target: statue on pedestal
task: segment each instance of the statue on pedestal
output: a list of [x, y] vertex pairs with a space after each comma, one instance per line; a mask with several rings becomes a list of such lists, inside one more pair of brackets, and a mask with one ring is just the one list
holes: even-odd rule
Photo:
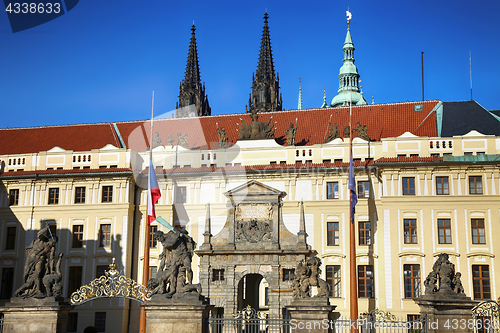
[[321, 261], [318, 257], [314, 256], [304, 261], [298, 262], [292, 282], [293, 288], [293, 298], [304, 298], [311, 297], [310, 292], [312, 286], [317, 287], [317, 295], [314, 297], [329, 297], [331, 287], [327, 282], [319, 277], [321, 273]]
[[159, 132], [155, 132], [155, 134], [153, 138], [152, 139], [152, 147], [153, 149], [159, 146], [161, 146], [161, 139], [159, 135]]
[[296, 144], [295, 139], [296, 132], [298, 128], [298, 126], [294, 127], [294, 123], [290, 123], [290, 127], [285, 130], [286, 134], [287, 146], [293, 146]]
[[217, 127], [217, 131], [219, 139], [219, 147], [222, 148], [227, 148], [229, 145], [228, 137], [224, 127], [220, 127], [222, 128], [219, 130], [218, 123], [216, 123]]
[[461, 282], [461, 273], [455, 272], [455, 268], [454, 264], [449, 261], [449, 255], [445, 253], [441, 253], [436, 261], [433, 266], [433, 270], [429, 274], [424, 282], [425, 290], [425, 295], [429, 295], [441, 292], [448, 291], [454, 292], [458, 294], [464, 294], [464, 290], [463, 286]]
[[353, 129], [353, 130], [357, 132], [357, 136], [362, 139], [366, 141], [370, 141], [371, 140], [367, 132], [367, 126], [365, 125], [361, 125], [360, 122], [357, 122], [357, 127]]
[[26, 249], [26, 260], [24, 270], [24, 283], [20, 288], [15, 291], [14, 296], [26, 298], [30, 297], [43, 298], [52, 296], [59, 297], [62, 293], [62, 284], [61, 286], [62, 277], [60, 267], [63, 254], [55, 255], [55, 246], [58, 240], [56, 236], [51, 234], [48, 225], [37, 233], [37, 239], [33, 240], [31, 244]]
[[326, 138], [324, 139], [323, 143], [327, 143], [332, 141], [335, 139], [340, 137], [340, 134], [337, 123], [336, 123], [332, 126], [330, 122], [328, 124], [328, 134]]
[[195, 294], [199, 295], [201, 292], [201, 284], [192, 284], [193, 274], [191, 267], [192, 258], [196, 244], [194, 240], [188, 234], [187, 230], [180, 230], [174, 229], [165, 234], [161, 231], [157, 231], [153, 236], [154, 240], [161, 242], [163, 250], [160, 256], [160, 263], [156, 278], [149, 279], [147, 285], [153, 294], [164, 294], [166, 298], [171, 298], [175, 293], [177, 297], [183, 294]]

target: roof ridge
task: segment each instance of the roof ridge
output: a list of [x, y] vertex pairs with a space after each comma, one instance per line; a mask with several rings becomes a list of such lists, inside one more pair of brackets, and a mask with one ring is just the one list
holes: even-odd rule
[[79, 126], [100, 125], [111, 125], [117, 122], [100, 122], [96, 123], [87, 123], [69, 124], [49, 125], [36, 126], [28, 127], [16, 127], [0, 128], [0, 130], [12, 130], [27, 129], [31, 129], [52, 128], [58, 127]]

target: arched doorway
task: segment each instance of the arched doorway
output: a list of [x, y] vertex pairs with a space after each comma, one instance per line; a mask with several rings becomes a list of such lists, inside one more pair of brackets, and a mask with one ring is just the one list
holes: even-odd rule
[[238, 311], [243, 309], [250, 305], [250, 307], [256, 310], [262, 310], [267, 308], [268, 304], [268, 284], [264, 277], [260, 274], [253, 273], [244, 275], [240, 280], [238, 284], [238, 298], [237, 307]]

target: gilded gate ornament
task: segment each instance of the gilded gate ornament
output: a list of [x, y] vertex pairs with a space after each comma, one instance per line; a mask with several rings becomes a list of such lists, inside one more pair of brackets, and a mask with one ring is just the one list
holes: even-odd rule
[[266, 314], [263, 312], [254, 310], [250, 305], [247, 305], [247, 307], [236, 313], [237, 314], [232, 313], [233, 318], [236, 319], [241, 319], [248, 322], [253, 319], [266, 319]]
[[143, 303], [151, 299], [151, 292], [148, 288], [125, 276], [121, 275], [115, 262], [115, 258], [113, 258], [112, 262], [109, 266], [109, 270], [105, 271], [105, 275], [95, 279], [88, 284], [81, 287], [71, 295], [70, 301], [72, 305], [79, 305], [95, 299], [108, 297], [121, 297], [133, 299]]
[[390, 312], [381, 310], [377, 308], [374, 310], [369, 311], [371, 312], [367, 312], [361, 313], [361, 316], [371, 321], [397, 321], [397, 319], [395, 315]]

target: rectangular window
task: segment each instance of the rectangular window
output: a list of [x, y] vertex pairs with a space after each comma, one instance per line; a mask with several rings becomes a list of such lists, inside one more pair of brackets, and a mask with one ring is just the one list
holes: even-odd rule
[[327, 182], [327, 199], [338, 199], [339, 197], [339, 191], [338, 182]]
[[417, 230], [416, 219], [404, 219], [404, 243], [407, 244], [417, 244]]
[[439, 195], [449, 195], [449, 177], [447, 176], [442, 176], [440, 177], [436, 177], [436, 194]]
[[370, 182], [368, 181], [358, 181], [358, 193], [357, 197], [360, 198], [369, 198], [370, 196]]
[[95, 315], [95, 322], [94, 326], [96, 327], [98, 332], [105, 332], [106, 322], [106, 312], [96, 312]]
[[5, 250], [13, 250], [15, 249], [16, 233], [16, 227], [14, 226], [12, 227], [7, 227], [6, 234], [6, 243]]
[[403, 191], [403, 195], [415, 195], [415, 177], [403, 177], [402, 180]]
[[358, 265], [358, 297], [369, 298], [374, 298], [374, 280], [373, 265]]
[[156, 278], [157, 276], [157, 266], [149, 266], [149, 276], [150, 280], [152, 278]]
[[15, 206], [19, 204], [19, 189], [13, 189], [9, 190], [9, 206]]
[[283, 281], [292, 281], [293, 277], [294, 277], [295, 269], [283, 269]]
[[102, 224], [101, 223], [100, 228], [99, 247], [109, 247], [111, 244], [111, 224]]
[[359, 245], [371, 245], [371, 223], [369, 222], [358, 222], [359, 238]]
[[58, 204], [59, 202], [59, 188], [49, 188], [49, 193], [48, 204]]
[[213, 269], [212, 276], [212, 281], [224, 281], [224, 269]]
[[474, 300], [486, 300], [491, 299], [491, 297], [489, 267], [488, 265], [472, 265], [473, 286], [474, 296]]
[[469, 193], [472, 194], [481, 194], [483, 193], [482, 182], [482, 176], [469, 176]]
[[327, 222], [327, 246], [338, 246], [339, 244], [339, 222]]
[[83, 234], [84, 226], [82, 225], [73, 225], [72, 243], [72, 247], [75, 248], [82, 248], [83, 246]]
[[78, 313], [76, 312], [70, 312], [68, 315], [68, 319], [67, 332], [77, 332], [78, 320]]
[[341, 266], [339, 265], [327, 265], [326, 268], [326, 281], [330, 286], [330, 297], [334, 297], [339, 298], [341, 297]]
[[104, 275], [105, 275], [105, 271], [107, 270], [108, 266], [106, 265], [97, 265], [96, 268], [96, 274], [95, 278], [98, 278]]
[[419, 298], [421, 295], [420, 267], [421, 265], [415, 264], [404, 264], [404, 292], [405, 298]]
[[186, 186], [177, 186], [176, 189], [175, 198], [175, 202], [178, 203], [186, 203]]
[[438, 219], [438, 243], [441, 244], [450, 244], [452, 243], [451, 236], [451, 220], [449, 219]]
[[103, 186], [102, 189], [102, 203], [105, 203], [112, 202], [113, 192], [113, 186]]
[[74, 203], [76, 204], [81, 203], [85, 203], [85, 197], [86, 187], [75, 187], [75, 199]]
[[14, 268], [12, 267], [2, 268], [2, 279], [1, 286], [0, 299], [8, 299], [12, 297], [13, 290], [14, 276]]
[[407, 328], [408, 328], [407, 332], [410, 333], [420, 333], [425, 330], [424, 329], [424, 325], [426, 324], [426, 321], [421, 321], [421, 316], [416, 314], [408, 314], [407, 317], [407, 323], [408, 321]]
[[472, 240], [473, 245], [474, 244], [486, 244], [485, 239], [485, 228], [484, 219], [480, 218], [477, 219], [471, 219]]
[[83, 267], [81, 266], [70, 266], [69, 269], [68, 291], [68, 297], [71, 297], [71, 294], [81, 287], [82, 283], [82, 275]]
[[149, 240], [150, 248], [156, 248], [157, 246], [157, 240], [154, 239], [154, 233], [158, 231], [158, 226], [150, 226], [150, 238]]

